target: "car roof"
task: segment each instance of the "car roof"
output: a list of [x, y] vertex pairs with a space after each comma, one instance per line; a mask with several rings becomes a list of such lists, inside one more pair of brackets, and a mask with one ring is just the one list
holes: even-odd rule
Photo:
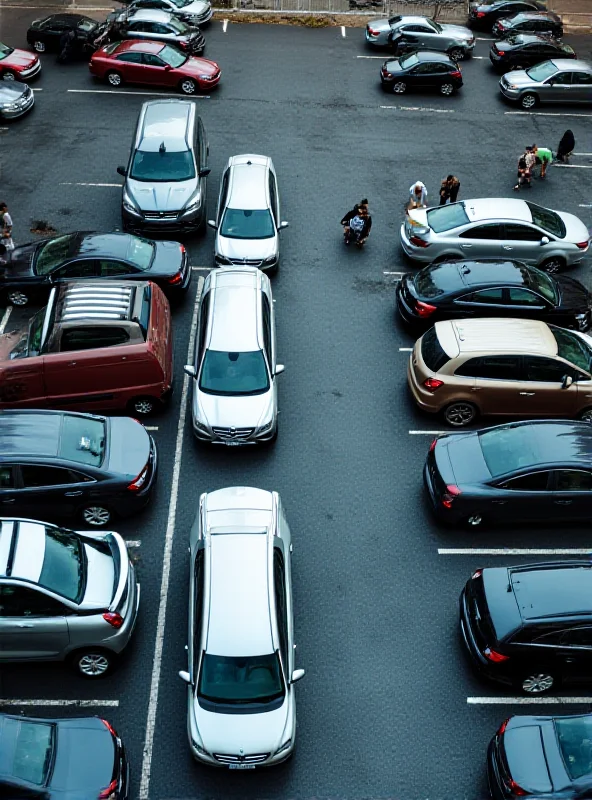
[[138, 9], [127, 17], [128, 22], [144, 20], [154, 22], [161, 22], [165, 23], [171, 21], [171, 13], [169, 12], [157, 9]]
[[271, 653], [274, 649], [269, 600], [268, 550], [269, 544], [267, 530], [258, 532], [226, 533], [212, 534], [210, 538], [210, 602], [206, 646], [206, 652], [222, 656], [247, 656]]
[[46, 20], [60, 21], [66, 23], [71, 23], [85, 21], [89, 21], [94, 23], [99, 24], [97, 21], [85, 15], [65, 13], [67, 14], [61, 14], [49, 15], [43, 19]]
[[396, 24], [422, 23], [427, 22], [431, 22], [433, 21], [430, 17], [426, 16], [416, 15], [401, 15], [400, 19], [398, 19]]
[[491, 219], [498, 220], [506, 219], [514, 221], [524, 221], [532, 223], [532, 214], [526, 202], [526, 201], [516, 198], [476, 198], [462, 201], [466, 213], [469, 218], [470, 222], [482, 221]]
[[66, 412], [39, 411], [25, 412], [8, 410], [0, 412], [0, 457], [29, 455], [36, 456], [55, 457], [58, 452], [63, 419]]
[[564, 59], [552, 58], [551, 61], [559, 70], [580, 71], [592, 71], [592, 63], [578, 59]]
[[187, 133], [191, 116], [195, 108], [194, 104], [189, 101], [173, 99], [172, 98], [146, 102], [143, 108], [143, 118], [141, 128], [141, 138], [138, 148], [144, 152], [157, 152], [164, 142], [167, 151], [176, 152], [183, 152], [190, 149], [190, 145], [187, 139]]
[[592, 615], [592, 565], [575, 564], [571, 565], [565, 563], [553, 569], [546, 568], [538, 569], [534, 567], [509, 569], [509, 575], [516, 600], [522, 619], [530, 621], [561, 616], [576, 616], [580, 614]]
[[220, 269], [216, 274], [212, 289], [213, 296], [211, 302], [212, 325], [208, 348], [224, 352], [248, 352], [260, 349], [258, 338], [258, 293], [260, 289], [259, 277], [256, 269], [226, 270]]
[[550, 18], [554, 20], [558, 20], [560, 19], [557, 14], [547, 10], [542, 10], [536, 11], [525, 11], [519, 12], [511, 19], [529, 19]]
[[[9, 576], [36, 583], [39, 579], [44, 561], [46, 536], [45, 523], [29, 520], [0, 519], [0, 577], [7, 576], [9, 561], [12, 554], [12, 562]], [[18, 524], [18, 535], [16, 546], [12, 552], [14, 533]]]
[[538, 320], [516, 319], [477, 318], [435, 322], [438, 337], [444, 349], [449, 352], [444, 341], [453, 335], [456, 347], [451, 350], [465, 354], [474, 352], [497, 353], [525, 353], [536, 355], [557, 356], [558, 346], [551, 330], [545, 322]]
[[[514, 285], [521, 286], [530, 284], [528, 266], [512, 261], [459, 261], [441, 262], [426, 268], [433, 276], [437, 276], [437, 284], [446, 294], [467, 288], [505, 285]], [[415, 273], [416, 277], [422, 273]]]
[[163, 42], [144, 41], [131, 39], [120, 42], [116, 48], [112, 51], [111, 56], [112, 57], [122, 52], [129, 51], [157, 54], [167, 45]]
[[229, 207], [246, 210], [265, 209], [269, 206], [267, 195], [267, 173], [272, 161], [266, 156], [248, 155], [233, 156], [229, 161], [229, 166], [231, 170], [231, 181], [227, 203]]
[[76, 232], [71, 234], [66, 234], [62, 237], [52, 237], [54, 241], [67, 236], [71, 236], [68, 253], [64, 256], [64, 260], [77, 256], [98, 256], [129, 260], [129, 253], [136, 237], [130, 234], [121, 232], [105, 233]]
[[[556, 47], [560, 47], [564, 44], [561, 41], [554, 37], [541, 34], [523, 32], [525, 33], [516, 33], [510, 40], [504, 40], [504, 44], [511, 46], [509, 47], [529, 44], [533, 43], [548, 44]], [[498, 47], [500, 46], [501, 42], [497, 42]]]
[[429, 51], [415, 51], [414, 55], [418, 57], [420, 61], [429, 62], [427, 61], [441, 62], [446, 63], [453, 64], [452, 60], [446, 53], [442, 53], [435, 51]]

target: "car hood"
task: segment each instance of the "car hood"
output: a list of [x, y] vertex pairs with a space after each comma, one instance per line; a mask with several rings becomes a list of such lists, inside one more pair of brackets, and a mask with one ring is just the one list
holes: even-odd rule
[[205, 0], [193, 0], [195, 1], [178, 9], [184, 14], [195, 16], [200, 16], [204, 14], [209, 10], [211, 6], [210, 2], [206, 2]]
[[198, 76], [203, 75], [211, 76], [217, 73], [220, 69], [218, 63], [202, 58], [193, 56], [188, 58], [186, 62], [179, 68], [185, 74], [189, 74]]
[[153, 277], [174, 275], [182, 268], [184, 252], [179, 242], [173, 241], [155, 241], [156, 248], [154, 259], [147, 277]]
[[15, 248], [10, 254], [8, 270], [7, 275], [11, 280], [19, 278], [30, 277], [34, 275], [33, 264], [34, 257], [41, 243], [30, 243]]
[[152, 183], [128, 178], [125, 188], [128, 195], [132, 198], [139, 209], [145, 212], [168, 212], [181, 210], [192, 197], [198, 187], [198, 177], [187, 181], [163, 182]]
[[262, 260], [276, 254], [278, 247], [278, 239], [277, 234], [269, 238], [261, 239], [245, 239], [227, 238], [218, 233], [216, 245], [216, 253], [230, 259]]
[[70, 722], [60, 721], [57, 732], [57, 749], [50, 785], [51, 792], [65, 792], [68, 798], [76, 798], [98, 797], [100, 791], [108, 787], [111, 782], [115, 759], [115, 746], [111, 735], [100, 719], [78, 720]]
[[390, 31], [391, 27], [388, 19], [381, 19], [377, 20], [373, 20], [367, 24], [372, 30], [386, 32]]
[[560, 304], [561, 308], [585, 309], [592, 306], [592, 294], [578, 281], [568, 276], [560, 275], [554, 277], [560, 289]]
[[27, 84], [17, 81], [8, 81], [0, 80], [0, 105], [12, 103], [24, 96], [26, 92], [28, 92], [29, 88]]
[[513, 70], [504, 74], [503, 78], [507, 81], [508, 84], [512, 84], [516, 86], [536, 86], [539, 82], [535, 81], [527, 74], [526, 70]]
[[143, 425], [134, 419], [127, 417], [110, 417], [108, 421], [108, 450], [106, 462], [106, 469], [110, 472], [123, 476], [131, 481], [140, 474], [148, 462], [151, 448], [151, 442], [150, 437]]
[[533, 724], [527, 719], [523, 725], [505, 729], [503, 740], [505, 753], [510, 775], [517, 784], [528, 793], [545, 793], [553, 790], [544, 750], [541, 726]]
[[572, 243], [581, 243], [585, 241], [589, 241], [590, 236], [587, 226], [576, 216], [566, 212], [556, 211], [563, 221], [566, 228], [566, 233], [563, 240]]
[[233, 755], [239, 754], [243, 751], [247, 754], [274, 753], [280, 745], [287, 721], [289, 704], [287, 697], [280, 707], [272, 711], [257, 713], [224, 714], [207, 711], [194, 700], [195, 715], [200, 736], [204, 746], [209, 752]]
[[25, 69], [31, 67], [38, 62], [37, 56], [24, 50], [16, 49], [12, 53], [1, 62], [3, 66]]
[[469, 40], [473, 39], [475, 34], [469, 28], [462, 26], [450, 24], [441, 24], [442, 31], [443, 35], [456, 39]]
[[210, 427], [256, 428], [269, 413], [272, 396], [272, 387], [268, 391], [258, 395], [248, 396], [223, 396], [208, 394], [197, 389], [200, 413]]

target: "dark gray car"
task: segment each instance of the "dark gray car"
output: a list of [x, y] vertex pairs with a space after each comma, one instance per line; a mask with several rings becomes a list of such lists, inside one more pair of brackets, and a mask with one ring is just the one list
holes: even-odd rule
[[499, 82], [500, 91], [508, 99], [519, 104], [525, 109], [530, 109], [541, 103], [557, 103], [592, 104], [592, 64], [583, 60], [561, 59], [552, 59], [525, 70], [517, 70], [506, 73]]
[[17, 118], [25, 114], [33, 108], [34, 102], [34, 93], [28, 85], [17, 81], [0, 81], [0, 118], [5, 120]]
[[366, 41], [369, 45], [381, 47], [390, 47], [398, 54], [419, 50], [433, 50], [448, 53], [453, 60], [457, 61], [470, 55], [475, 46], [475, 35], [468, 27], [448, 24], [441, 24], [430, 18], [421, 16], [396, 16], [389, 19], [373, 20], [366, 25]]

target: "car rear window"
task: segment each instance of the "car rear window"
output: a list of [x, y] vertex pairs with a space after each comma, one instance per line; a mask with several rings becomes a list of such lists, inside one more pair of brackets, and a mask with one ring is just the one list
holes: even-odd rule
[[115, 41], [117, 42], [110, 43], [110, 44], [103, 47], [103, 52], [108, 55], [110, 55], [115, 52], [115, 50], [119, 47], [121, 43], [120, 41]]
[[553, 440], [540, 435], [542, 431], [536, 426], [517, 426], [509, 424], [481, 432], [478, 435], [484, 459], [491, 474], [494, 478], [522, 468], [534, 466], [547, 461], [553, 461], [556, 451]]
[[584, 716], [556, 718], [554, 723], [562, 757], [567, 771], [573, 781], [592, 773], [592, 715], [582, 715]]
[[427, 211], [427, 219], [429, 227], [436, 233], [445, 232], [461, 226], [467, 224], [469, 220], [463, 203], [456, 203], [438, 207]]
[[399, 59], [400, 66], [406, 69], [411, 67], [419, 63], [419, 59], [416, 53], [412, 53]]
[[49, 723], [31, 722], [24, 720], [9, 719], [5, 721], [7, 738], [12, 742], [16, 739], [14, 749], [5, 747], [4, 754], [13, 753], [9, 763], [3, 763], [4, 760], [0, 754], [0, 763], [3, 767], [2, 772], [9, 774], [12, 778], [41, 786], [46, 782], [52, 760], [54, 731], [55, 726]]
[[421, 342], [421, 352], [424, 362], [429, 369], [434, 372], [438, 372], [450, 359], [447, 354], [441, 346], [437, 336], [435, 326], [423, 335]]
[[99, 467], [103, 461], [105, 449], [105, 424], [102, 420], [81, 416], [68, 415], [63, 418], [58, 454], [62, 458], [84, 464]]
[[533, 223], [548, 232], [560, 238], [564, 238], [566, 233], [565, 225], [562, 219], [556, 212], [533, 203], [525, 201], [531, 212]]
[[76, 234], [69, 234], [52, 239], [45, 243], [38, 252], [35, 261], [35, 270], [38, 275], [45, 275], [52, 271], [61, 264], [64, 260], [72, 255], [78, 250], [79, 236]]
[[45, 548], [41, 573], [38, 581], [39, 585], [74, 602], [79, 602], [84, 594], [86, 566], [86, 556], [80, 539], [72, 532], [53, 526], [46, 526], [45, 533]]
[[427, 267], [418, 272], [413, 279], [413, 284], [419, 296], [423, 298], [432, 299], [440, 296], [445, 293], [455, 289], [462, 285], [456, 265], [452, 266], [449, 264], [440, 264]]
[[150, 320], [151, 304], [152, 294], [150, 285], [144, 287], [142, 299], [142, 304], [140, 314], [137, 320], [145, 340], [147, 339]]
[[558, 294], [555, 282], [549, 275], [533, 267], [528, 270], [528, 276], [529, 278], [528, 285], [546, 299], [554, 304], [558, 302]]

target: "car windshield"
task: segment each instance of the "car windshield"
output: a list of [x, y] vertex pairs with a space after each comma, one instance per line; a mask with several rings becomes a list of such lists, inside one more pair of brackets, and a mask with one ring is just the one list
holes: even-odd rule
[[0, 60], [2, 60], [14, 52], [14, 48], [11, 48], [2, 43], [0, 43]]
[[209, 394], [228, 396], [239, 396], [260, 394], [269, 390], [269, 378], [265, 359], [262, 351], [258, 350], [250, 352], [229, 352], [212, 350], [208, 349], [203, 360], [199, 386], [201, 390]]
[[59, 444], [58, 456], [65, 459], [83, 464], [99, 467], [104, 459], [106, 430], [104, 420], [82, 416], [66, 415], [63, 419]]
[[274, 237], [275, 230], [271, 214], [268, 209], [252, 210], [245, 210], [226, 208], [220, 229], [220, 234], [225, 237], [239, 239], [262, 239]]
[[567, 330], [550, 325], [549, 327], [557, 343], [559, 356], [569, 362], [575, 365], [588, 373], [592, 372], [592, 351], [585, 341], [581, 339], [578, 335]]
[[178, 8], [182, 8], [187, 6], [191, 4], [195, 0], [172, 0], [172, 1]]
[[466, 224], [470, 221], [465, 211], [464, 202], [444, 205], [427, 211], [427, 219], [429, 227], [436, 233], [445, 232]]
[[557, 68], [552, 61], [544, 61], [531, 68], [526, 70], [526, 74], [534, 81], [541, 82], [552, 76], [557, 72]]
[[194, 160], [191, 151], [169, 151], [163, 148], [156, 151], [148, 151], [136, 150], [130, 172], [130, 179], [148, 182], [161, 182], [186, 181], [195, 178], [196, 173]]
[[190, 33], [190, 29], [188, 25], [181, 21], [174, 18], [171, 18], [168, 23], [172, 30], [181, 35], [187, 35]]
[[167, 45], [157, 54], [165, 63], [174, 68], [177, 68], [183, 65], [187, 60], [187, 56], [186, 56], [174, 47]]
[[570, 54], [568, 55], [574, 54], [574, 51], [572, 47], [568, 45], [562, 44], [560, 49], [563, 53]]
[[84, 594], [86, 579], [86, 556], [80, 538], [73, 533], [67, 530], [48, 525], [45, 529], [45, 548], [41, 573], [38, 581], [39, 585], [74, 602], [80, 602]]
[[38, 275], [46, 275], [51, 272], [56, 268], [67, 258], [73, 254], [73, 250], [77, 247], [78, 238], [78, 234], [69, 234], [52, 239], [49, 241], [38, 250], [35, 260], [35, 270]]
[[399, 59], [399, 63], [402, 68], [406, 69], [411, 67], [419, 63], [419, 59], [416, 53], [412, 53]]
[[227, 704], [268, 703], [283, 696], [283, 684], [278, 654], [273, 653], [257, 656], [241, 657], [221, 656], [205, 653], [203, 659], [199, 683], [199, 696], [214, 703]]
[[78, 30], [85, 32], [89, 32], [95, 29], [99, 25], [96, 21], [88, 19], [80, 21], [77, 26]]
[[478, 433], [479, 440], [483, 456], [490, 474], [495, 478], [525, 467], [531, 467], [554, 460], [556, 456], [556, 450], [553, 439], [541, 436], [541, 430], [536, 426], [509, 424], [487, 430]]
[[546, 299], [554, 304], [558, 302], [558, 294], [555, 282], [549, 275], [535, 268], [531, 268], [528, 273], [529, 275], [529, 284], [532, 289], [536, 291]]
[[560, 216], [555, 212], [528, 201], [526, 203], [531, 212], [533, 223], [549, 233], [560, 238], [564, 238], [566, 233], [566, 228], [564, 223]]
[[[47, 779], [53, 756], [55, 727], [54, 723], [35, 722], [22, 719], [8, 718], [4, 720], [6, 739], [13, 743], [15, 747], [4, 747], [0, 757], [0, 767], [3, 775], [9, 775], [13, 779], [43, 786]], [[13, 797], [21, 797], [18, 791]]]
[[592, 715], [584, 715], [559, 718], [553, 720], [562, 757], [567, 771], [572, 780], [576, 780], [592, 772]]

